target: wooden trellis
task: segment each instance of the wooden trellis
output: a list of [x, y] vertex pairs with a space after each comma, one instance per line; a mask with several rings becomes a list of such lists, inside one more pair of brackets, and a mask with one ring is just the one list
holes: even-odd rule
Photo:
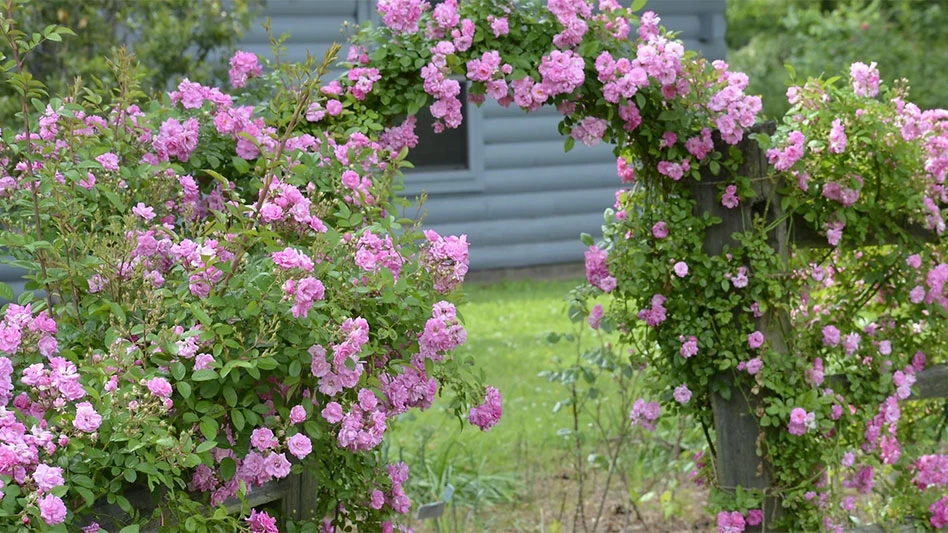
[[[709, 171], [702, 174], [702, 181], [693, 183], [691, 191], [696, 201], [696, 216], [709, 213], [722, 222], [707, 229], [703, 248], [708, 255], [720, 255], [725, 246], [738, 247], [733, 235], [751, 226], [753, 216], [766, 212], [773, 229], [767, 238], [774, 253], [787, 262], [790, 242], [800, 246], [826, 246], [826, 239], [811, 231], [800, 231], [806, 224], [796, 224], [792, 236], [778, 196], [778, 183], [765, 177], [771, 172], [766, 155], [757, 142], [745, 135], [738, 147], [743, 155], [743, 162], [736, 174], [750, 178], [753, 185], [754, 197], [742, 199], [741, 204], [733, 210], [722, 206], [717, 195], [720, 183], [732, 183], [729, 176], [712, 176]], [[757, 445], [761, 430], [756, 412], [760, 402], [759, 397], [735, 393], [726, 399], [718, 394], [712, 395], [712, 407], [716, 438], [715, 463], [718, 485], [725, 490], [737, 487], [762, 490], [769, 495], [764, 502], [764, 522], [756, 528], [748, 527], [746, 531], [776, 531], [769, 525], [779, 518], [782, 510], [779, 499], [772, 493], [772, 467], [765, 457], [758, 456]], [[948, 365], [933, 365], [917, 374], [910, 400], [948, 398]], [[785, 333], [791, 330], [789, 318], [784, 311], [768, 306], [768, 311], [758, 318], [756, 326], [765, 336], [773, 350], [789, 355]], [[749, 133], [762, 132], [771, 135], [775, 132], [775, 124], [769, 123], [753, 128]], [[845, 376], [827, 376], [828, 383], [845, 384]], [[732, 374], [722, 374], [717, 377], [731, 387], [734, 383]], [[877, 525], [854, 530], [865, 533], [883, 531]], [[726, 147], [718, 143], [717, 150], [727, 153]], [[916, 229], [911, 233], [926, 233]]]
[[[300, 474], [292, 474], [284, 479], [272, 481], [252, 489], [246, 498], [247, 503], [254, 508], [265, 506], [278, 508], [283, 521], [315, 521], [322, 517], [316, 515], [317, 483], [315, 477], [304, 471]], [[132, 522], [131, 517], [114, 504], [101, 506], [96, 505], [86, 517], [86, 521], [96, 521], [108, 529], [117, 531]], [[138, 490], [133, 488], [125, 493], [125, 496], [140, 515], [149, 516], [156, 507], [156, 499], [161, 497], [141, 486]], [[157, 533], [160, 527], [174, 524], [170, 521], [153, 521], [141, 526], [140, 533]], [[232, 514], [240, 511], [242, 503], [239, 499], [231, 498], [224, 503], [224, 507]]]

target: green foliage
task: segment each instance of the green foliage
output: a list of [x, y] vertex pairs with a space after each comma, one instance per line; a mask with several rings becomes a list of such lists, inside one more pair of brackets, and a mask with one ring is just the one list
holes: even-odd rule
[[[119, 86], [109, 59], [117, 56], [119, 47], [127, 45], [140, 65], [143, 90], [151, 95], [166, 90], [183, 77], [205, 83], [226, 79], [226, 57], [259, 13], [264, 0], [94, 0], [79, 2], [68, 0], [45, 0], [22, 3], [5, 0], [3, 9], [8, 18], [14, 8], [16, 25], [32, 30], [54, 25], [72, 29], [36, 44], [26, 70], [33, 78], [44, 83], [53, 94], [64, 95], [70, 93], [76, 76], [83, 78], [86, 87], [98, 87], [101, 95]], [[0, 89], [0, 115], [7, 116], [20, 105], [7, 86]], [[12, 51], [4, 42], [0, 51], [10, 59]]]
[[943, 59], [948, 55], [948, 35], [943, 31], [948, 22], [948, 10], [942, 1], [910, 0], [821, 2], [806, 0], [742, 0], [727, 3], [729, 61], [735, 69], [747, 73], [751, 81], [749, 90], [763, 95], [765, 117], [778, 120], [789, 107], [785, 94], [788, 85], [795, 82], [783, 65], [792, 65], [799, 80], [846, 71], [852, 62], [876, 62], [888, 80], [907, 79], [911, 81], [911, 100], [923, 108], [945, 107], [948, 103], [943, 89], [948, 81]]
[[[3, 423], [44, 429], [49, 439], [35, 446], [36, 460], [62, 474], [48, 494], [28, 473], [16, 479], [5, 469], [0, 529], [75, 530], [97, 519], [114, 531], [129, 523], [200, 532], [244, 530], [251, 488], [304, 471], [317, 485], [310, 518], [378, 530], [394, 509], [367, 506], [372, 490], [396, 491], [377, 443], [345, 441], [338, 421], [318, 413], [330, 402], [361, 417], [381, 441], [388, 408], [385, 386], [409, 368], [454, 393], [452, 408], [458, 418], [483, 396], [484, 386], [469, 370], [471, 358], [455, 359], [442, 344], [421, 355], [420, 339], [435, 308], [453, 309], [450, 292], [466, 271], [467, 243], [457, 244], [464, 272], [444, 282], [456, 260], [428, 258], [433, 238], [420, 233], [420, 221], [396, 217], [409, 203], [392, 195], [400, 185], [402, 157], [359, 134], [357, 117], [338, 134], [313, 128], [310, 136], [299, 131], [309, 105], [325, 98], [318, 91], [338, 49], [321, 60], [281, 66], [252, 92], [227, 95], [215, 88], [182, 83], [176, 99], [143, 97], [137, 64], [123, 53], [112, 62], [117, 90], [79, 88], [80, 99], [53, 97], [27, 71], [40, 46], [69, 33], [56, 25], [34, 34], [22, 29], [15, 17], [0, 19], [0, 31], [13, 59], [4, 64], [4, 79], [18, 92], [18, 126], [3, 129], [0, 244], [10, 256], [2, 260], [28, 270], [26, 291], [7, 307], [5, 330], [2, 361], [7, 377], [60, 364], [55, 383], [19, 381], [3, 392], [36, 407], [9, 412]], [[389, 246], [386, 265], [368, 263], [361, 256], [373, 237]], [[65, 506], [62, 514], [48, 516], [40, 495]], [[250, 442], [255, 431], [272, 431], [274, 441], [266, 446]], [[321, 357], [337, 374], [317, 376], [312, 363]], [[151, 498], [153, 506], [130, 496], [136, 487]], [[348, 171], [360, 177], [358, 189], [341, 178]], [[452, 333], [463, 336], [463, 327], [454, 319]], [[347, 382], [324, 383], [345, 373]], [[418, 406], [406, 397], [404, 410]], [[293, 451], [293, 440], [308, 445]], [[217, 123], [232, 120], [230, 130]]]

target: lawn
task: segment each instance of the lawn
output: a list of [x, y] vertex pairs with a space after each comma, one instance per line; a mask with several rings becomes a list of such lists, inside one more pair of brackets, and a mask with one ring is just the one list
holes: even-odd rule
[[[428, 412], [405, 415], [388, 435], [390, 459], [403, 459], [412, 467], [413, 508], [439, 500], [449, 482], [456, 491], [441, 523], [413, 521], [412, 526], [423, 531], [562, 531], [575, 509], [576, 484], [568, 437], [561, 434], [574, 423], [566, 408], [554, 414], [554, 406], [569, 395], [566, 388], [539, 375], [576, 358], [576, 344], [565, 342], [554, 344], [547, 342], [549, 332], [572, 332], [577, 326], [568, 320], [566, 294], [583, 280], [562, 281], [523, 281], [465, 285], [465, 301], [459, 308], [468, 331], [468, 343], [459, 349], [473, 355], [487, 377], [487, 382], [499, 389], [504, 396], [504, 416], [499, 424], [485, 433], [465, 422], [461, 423], [447, 410], [448, 398], [440, 398]], [[649, 488], [654, 493], [638, 501], [645, 503], [653, 497], [663, 518], [688, 511], [675, 507], [678, 494], [673, 490], [665, 495], [665, 485], [642, 487], [642, 477], [662, 477], [665, 453], [637, 458], [638, 476], [625, 484], [613, 482], [613, 495], [608, 498], [610, 513], [632, 515], [628, 505], [630, 487], [642, 489], [635, 497], [640, 499]], [[586, 485], [602, 484], [602, 476], [592, 479]], [[610, 383], [603, 383], [604, 394], [608, 394]], [[650, 457], [662, 464], [651, 464]], [[649, 469], [658, 468], [656, 476]]]

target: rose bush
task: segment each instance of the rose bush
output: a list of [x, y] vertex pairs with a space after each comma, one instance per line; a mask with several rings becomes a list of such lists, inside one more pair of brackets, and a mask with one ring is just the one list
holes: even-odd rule
[[[86, 90], [46, 100], [42, 88], [26, 72], [30, 53], [40, 41], [57, 40], [65, 30], [52, 26], [32, 40], [11, 17], [0, 23], [14, 57], [5, 70], [8, 83], [22, 95], [21, 129], [4, 131], [0, 157], [0, 244], [11, 257], [5, 261], [28, 270], [28, 290], [6, 305], [0, 323], [0, 523], [5, 531], [121, 528], [122, 520], [198, 530], [275, 531], [275, 518], [244, 506], [239, 516], [229, 516], [221, 506], [227, 499], [242, 498], [266, 483], [305, 471], [318, 485], [314, 516], [327, 530], [355, 522], [370, 530], [392, 531], [391, 515], [408, 511], [410, 503], [402, 487], [409, 475], [406, 464], [386, 464], [378, 446], [399, 413], [429, 407], [442, 389], [451, 389], [458, 415], [468, 413], [471, 421], [486, 430], [501, 416], [500, 396], [469, 373], [470, 362], [450, 355], [467, 338], [452, 300], [467, 271], [468, 245], [465, 238], [420, 231], [418, 221], [399, 217], [406, 202], [396, 199], [404, 153], [358, 131], [360, 124], [336, 121], [336, 131], [309, 125], [306, 115], [316, 106], [333, 107], [319, 87], [333, 59], [282, 66], [265, 76], [254, 54], [239, 53], [231, 61], [232, 87], [254, 86], [243, 93], [182, 81], [168, 97], [150, 101], [138, 89], [135, 64], [120, 56], [114, 72], [121, 88], [110, 95]], [[157, 509], [134, 508], [126, 493], [137, 485], [152, 493]], [[15, 298], [9, 287], [0, 286], [4, 299]], [[130, 516], [116, 519], [115, 505]]]

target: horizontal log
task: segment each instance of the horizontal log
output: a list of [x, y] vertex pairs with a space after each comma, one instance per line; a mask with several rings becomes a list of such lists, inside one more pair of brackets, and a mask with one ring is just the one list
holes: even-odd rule
[[[291, 476], [284, 479], [267, 483], [259, 487], [254, 487], [246, 497], [247, 504], [253, 508], [281, 500], [294, 495], [288, 493], [294, 490], [299, 491], [300, 483], [297, 476]], [[88, 521], [97, 521], [105, 528], [117, 530], [124, 526], [132, 523], [131, 517], [119, 508], [117, 504], [108, 504], [102, 505], [96, 504], [88, 514], [82, 515], [81, 519]], [[153, 493], [143, 486], [132, 486], [123, 494], [142, 517], [150, 516], [157, 506], [161, 499], [160, 493]], [[160, 527], [166, 527], [175, 523], [169, 516], [166, 520], [141, 524], [140, 533], [157, 533]], [[239, 512], [243, 503], [237, 498], [230, 498], [222, 504], [230, 515]], [[296, 493], [297, 501], [301, 495]]]
[[909, 524], [906, 524], [898, 527], [897, 529], [885, 528], [877, 524], [870, 524], [847, 530], [847, 533], [914, 533], [917, 531], [915, 527]]
[[[948, 364], [935, 364], [915, 374], [916, 380], [908, 400], [921, 400], [941, 398], [948, 398]], [[848, 376], [841, 374], [835, 374], [827, 377], [826, 382], [833, 388], [848, 388], [849, 384]]]
[[[829, 248], [830, 246], [825, 235], [821, 234], [799, 215], [794, 215], [789, 234], [791, 242], [797, 247], [822, 248]], [[894, 223], [895, 229], [922, 242], [934, 242], [940, 239], [939, 235], [918, 224], [900, 223]], [[892, 244], [896, 242], [897, 230], [873, 228], [866, 235], [863, 245], [879, 245]]]

